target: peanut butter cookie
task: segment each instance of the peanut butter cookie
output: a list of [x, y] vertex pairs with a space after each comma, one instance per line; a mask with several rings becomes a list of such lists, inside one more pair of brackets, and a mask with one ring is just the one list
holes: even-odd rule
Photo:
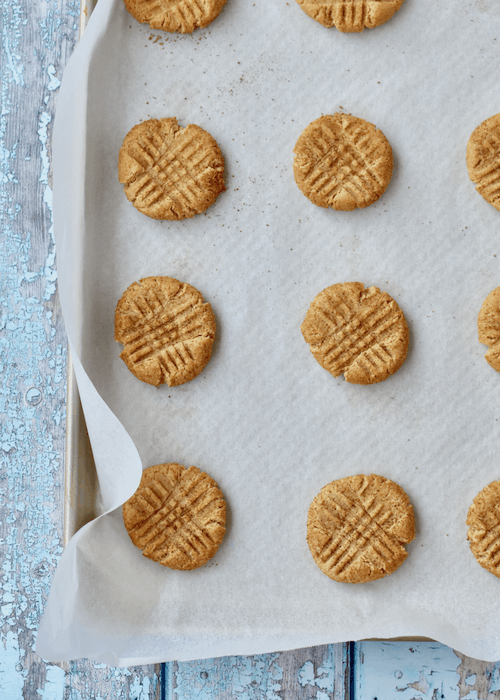
[[307, 541], [314, 560], [323, 573], [338, 582], [357, 583], [372, 581], [386, 576], [394, 572], [408, 556], [404, 546], [415, 538], [415, 526], [413, 508], [406, 493], [398, 484], [381, 476], [372, 474], [347, 477], [334, 481], [324, 487], [312, 502], [309, 509], [307, 525]]
[[153, 219], [166, 220], [182, 220], [203, 212], [214, 203], [218, 195], [224, 190], [224, 159], [216, 142], [210, 134], [198, 126], [190, 125], [182, 129], [175, 118], [165, 118], [160, 120], [152, 119], [134, 126], [125, 138], [119, 152], [118, 169], [119, 180], [124, 186], [125, 194], [138, 210]]
[[149, 24], [151, 28], [170, 32], [191, 33], [198, 27], [204, 28], [216, 18], [227, 0], [124, 0], [127, 11], [139, 22]]
[[297, 0], [301, 9], [318, 22], [328, 28], [335, 26], [340, 32], [361, 32], [365, 27], [373, 28], [382, 24], [389, 20], [401, 7], [403, 0]]
[[139, 487], [135, 493], [123, 506], [124, 522], [133, 543], [143, 551], [143, 555], [169, 568], [184, 570], [191, 570], [202, 566], [216, 554], [225, 534], [226, 506], [223, 496], [216, 483], [210, 476], [193, 466], [187, 468], [175, 463], [152, 466], [144, 470]]
[[486, 298], [482, 306], [478, 316], [478, 334], [479, 342], [489, 346], [485, 358], [492, 368], [500, 373], [500, 287], [496, 287]]
[[486, 486], [473, 500], [468, 512], [466, 523], [469, 527], [467, 537], [469, 541], [471, 550], [479, 564], [496, 576], [500, 578], [500, 481], [495, 481]]
[[148, 277], [132, 284], [123, 294], [117, 305], [115, 313], [115, 341], [123, 343], [124, 348], [120, 356], [134, 375], [143, 382], [157, 386], [166, 383], [170, 386], [180, 385], [193, 379], [201, 372], [209, 360], [216, 329], [215, 318], [209, 303], [203, 301], [202, 294], [192, 286], [169, 277]]
[[466, 160], [470, 180], [477, 184], [476, 189], [487, 202], [500, 211], [500, 113], [482, 122], [473, 132], [467, 145]]
[[385, 380], [399, 369], [406, 358], [409, 340], [409, 330], [403, 313], [395, 301], [386, 293], [373, 286], [365, 289], [363, 283], [334, 284], [320, 292], [312, 302], [301, 327], [302, 333], [318, 363], [335, 377], [343, 374], [346, 381], [356, 384], [372, 384]]
[[392, 176], [393, 164], [392, 149], [384, 134], [372, 124], [362, 119], [345, 114], [337, 113], [320, 117], [308, 125], [299, 138], [294, 149], [294, 175], [297, 184], [305, 196], [318, 206], [343, 211], [350, 211], [356, 208], [365, 208], [379, 199], [386, 189]]

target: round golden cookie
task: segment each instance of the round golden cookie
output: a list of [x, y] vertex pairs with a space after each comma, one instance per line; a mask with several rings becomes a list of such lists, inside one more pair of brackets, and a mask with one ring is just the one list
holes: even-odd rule
[[335, 26], [340, 32], [361, 32], [365, 27], [373, 28], [382, 24], [389, 20], [401, 7], [403, 0], [297, 0], [302, 10], [311, 17], [324, 26], [328, 28]]
[[476, 189], [487, 202], [500, 211], [500, 113], [482, 122], [473, 132], [467, 145], [466, 160], [470, 180], [477, 184]]
[[124, 0], [127, 11], [137, 20], [142, 23], [148, 23], [151, 28], [170, 32], [191, 33], [198, 27], [204, 28], [216, 18], [227, 0]]
[[495, 481], [486, 486], [473, 500], [468, 512], [466, 523], [469, 527], [467, 537], [469, 541], [471, 550], [479, 564], [496, 576], [500, 578], [500, 481]]
[[320, 292], [312, 302], [301, 326], [302, 333], [318, 363], [335, 377], [344, 374], [345, 381], [356, 384], [373, 384], [384, 380], [397, 371], [406, 359], [409, 341], [409, 330], [403, 313], [396, 302], [386, 293], [373, 286], [365, 289], [361, 282], [332, 285]]
[[386, 189], [391, 179], [393, 167], [392, 149], [384, 134], [372, 124], [362, 119], [345, 114], [324, 115], [310, 123], [302, 133], [295, 146], [294, 171], [295, 181], [305, 196], [318, 206], [343, 211], [350, 211], [356, 208], [364, 208], [377, 201]]
[[171, 569], [189, 570], [201, 567], [215, 555], [225, 535], [226, 506], [223, 496], [216, 483], [210, 476], [193, 466], [187, 468], [175, 463], [152, 466], [144, 470], [137, 491], [123, 506], [123, 519], [132, 542], [143, 551], [143, 555]]
[[314, 560], [323, 573], [338, 582], [361, 583], [376, 580], [394, 572], [408, 556], [404, 546], [415, 538], [415, 526], [413, 508], [406, 493], [398, 484], [381, 476], [372, 474], [347, 477], [334, 481], [324, 487], [312, 502], [309, 509], [307, 525], [307, 541]]
[[489, 346], [485, 358], [492, 368], [500, 373], [500, 287], [496, 287], [486, 298], [482, 306], [478, 316], [478, 334], [479, 342]]
[[165, 383], [172, 387], [190, 381], [200, 373], [209, 361], [216, 328], [215, 318], [209, 303], [203, 301], [202, 294], [192, 286], [169, 277], [148, 277], [130, 285], [119, 300], [115, 313], [115, 340], [123, 344], [124, 348], [120, 355], [130, 371], [141, 381], [157, 386]]
[[152, 119], [134, 126], [125, 138], [119, 152], [118, 169], [119, 180], [124, 186], [125, 194], [138, 210], [153, 219], [166, 220], [182, 220], [203, 212], [214, 203], [218, 195], [224, 191], [224, 158], [214, 138], [199, 126], [191, 125], [181, 129], [175, 118], [165, 118], [160, 120]]

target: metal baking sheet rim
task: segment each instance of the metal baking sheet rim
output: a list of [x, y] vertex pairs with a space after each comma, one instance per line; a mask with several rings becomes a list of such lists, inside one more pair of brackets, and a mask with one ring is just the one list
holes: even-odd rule
[[[63, 543], [64, 549], [74, 534], [85, 524], [99, 515], [96, 471], [84, 416], [77, 385], [71, 354], [68, 347], [67, 384], [67, 421], [65, 451], [64, 515], [63, 530]], [[81, 38], [98, 0], [80, 0], [80, 14], [79, 33]]]
[[[68, 349], [67, 396], [67, 426], [65, 458], [65, 499], [63, 533], [63, 543], [65, 548], [70, 539], [81, 527], [95, 518], [101, 513], [99, 502], [97, 477], [89, 438], [82, 408], [71, 355]], [[83, 33], [98, 0], [81, 0], [80, 21], [80, 38]], [[384, 639], [372, 638], [359, 641], [434, 641], [427, 637], [401, 637]]]

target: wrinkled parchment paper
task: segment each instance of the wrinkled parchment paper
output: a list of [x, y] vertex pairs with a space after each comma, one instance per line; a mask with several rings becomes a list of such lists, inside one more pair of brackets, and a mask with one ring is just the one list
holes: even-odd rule
[[[325, 29], [305, 15], [294, 0], [230, 0], [214, 24], [183, 37], [150, 30], [127, 14], [122, 0], [101, 0], [63, 78], [54, 137], [54, 208], [61, 299], [107, 514], [78, 531], [61, 558], [38, 637], [38, 653], [51, 661], [87, 656], [115, 665], [262, 652], [366, 637], [429, 636], [476, 658], [500, 659], [500, 580], [480, 568], [467, 547], [465, 519], [472, 498], [489, 482], [500, 478], [498, 376], [483, 359], [486, 348], [477, 342], [476, 318], [483, 300], [500, 282], [499, 214], [476, 193], [465, 168], [465, 146], [474, 127], [498, 110], [498, 56], [500, 9], [496, 0], [479, 0], [466, 4], [408, 0], [388, 24], [353, 36]], [[416, 511], [417, 536], [402, 567], [388, 578], [359, 586], [329, 581], [314, 564], [305, 540], [307, 509], [313, 497], [329, 481], [355, 473], [373, 472], [395, 480], [407, 491]], [[133, 280], [152, 275], [169, 275], [198, 287], [215, 311], [218, 331], [212, 358], [201, 376], [181, 387], [155, 389], [136, 380], [118, 357], [121, 347], [113, 341], [114, 310], [120, 295]], [[134, 210], [117, 179], [117, 154], [124, 135], [140, 120], [174, 115], [182, 126], [195, 122], [215, 136], [226, 159], [226, 191], [205, 214], [179, 223], [153, 221]], [[198, 466], [217, 479], [229, 508], [228, 533], [216, 557], [204, 568], [191, 572], [170, 571], [142, 557], [125, 532], [119, 506], [134, 492], [144, 466], [171, 461]], [[409, 357], [397, 374], [377, 386], [355, 386], [332, 377], [315, 362], [299, 330], [311, 299], [327, 285], [347, 281], [376, 285], [394, 297], [406, 314], [411, 334]], [[394, 148], [394, 176], [383, 198], [365, 210], [344, 213], [316, 208], [293, 183], [293, 146], [304, 127], [323, 113], [349, 112], [379, 126]]]

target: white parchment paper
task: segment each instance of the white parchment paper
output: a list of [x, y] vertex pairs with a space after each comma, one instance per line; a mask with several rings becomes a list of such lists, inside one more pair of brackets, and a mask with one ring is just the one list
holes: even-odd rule
[[[466, 4], [408, 0], [389, 23], [358, 35], [344, 35], [313, 22], [293, 0], [230, 0], [215, 23], [188, 36], [168, 35], [139, 24], [126, 12], [122, 0], [100, 0], [84, 37], [69, 65], [61, 89], [54, 141], [54, 208], [61, 299], [105, 504], [109, 513], [83, 528], [72, 540], [60, 562], [38, 638], [38, 652], [50, 661], [87, 656], [115, 665], [268, 651], [361, 638], [421, 635], [439, 640], [469, 655], [490, 660], [500, 659], [500, 580], [480, 568], [467, 547], [465, 518], [472, 499], [487, 483], [500, 478], [498, 376], [482, 358], [486, 349], [477, 342], [476, 318], [484, 297], [500, 283], [498, 234], [500, 215], [476, 193], [465, 168], [465, 148], [471, 132], [481, 121], [498, 112], [500, 9], [496, 0], [479, 0]], [[416, 511], [417, 535], [404, 565], [389, 578], [356, 586], [330, 581], [314, 564], [305, 540], [307, 509], [313, 497], [328, 481], [355, 473], [375, 472], [395, 480], [407, 491]], [[136, 380], [118, 357], [121, 347], [113, 341], [114, 308], [129, 283], [149, 275], [169, 275], [198, 287], [215, 311], [218, 331], [212, 358], [201, 376], [181, 387], [155, 389]], [[226, 159], [226, 191], [205, 214], [179, 223], [153, 221], [134, 210], [117, 179], [117, 154], [124, 136], [140, 120], [174, 115], [183, 126], [194, 122], [214, 135]], [[170, 461], [201, 467], [218, 481], [229, 506], [228, 533], [215, 559], [194, 572], [172, 572], [142, 557], [127, 537], [119, 507], [136, 489], [142, 467]], [[412, 334], [408, 359], [395, 376], [380, 384], [362, 388], [333, 378], [315, 362], [299, 331], [310, 301], [325, 286], [356, 280], [388, 291], [404, 310]], [[394, 148], [394, 178], [380, 201], [365, 210], [343, 213], [317, 208], [297, 190], [292, 169], [294, 143], [307, 124], [322, 114], [346, 110], [379, 126]]]

